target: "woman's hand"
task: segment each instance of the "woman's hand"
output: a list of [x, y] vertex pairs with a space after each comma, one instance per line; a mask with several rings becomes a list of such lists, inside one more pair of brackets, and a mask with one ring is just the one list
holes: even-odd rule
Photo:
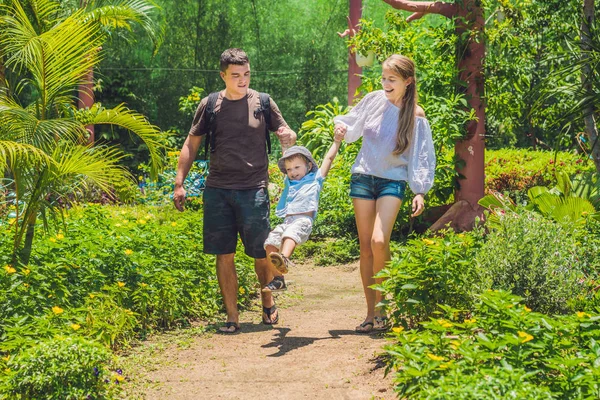
[[341, 124], [336, 124], [334, 130], [334, 142], [340, 142], [344, 139], [345, 135], [347, 132], [347, 128], [345, 125]]
[[415, 217], [420, 215], [424, 210], [424, 195], [421, 193], [419, 193], [414, 196], [412, 203], [412, 209], [413, 213], [410, 217]]

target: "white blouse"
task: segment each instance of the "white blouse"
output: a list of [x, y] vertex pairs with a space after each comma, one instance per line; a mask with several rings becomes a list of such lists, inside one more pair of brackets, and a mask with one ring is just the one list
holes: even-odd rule
[[422, 117], [416, 117], [414, 135], [407, 149], [401, 155], [394, 155], [393, 151], [396, 145], [396, 132], [400, 109], [387, 99], [383, 90], [368, 93], [347, 115], [338, 116], [333, 119], [334, 123], [341, 123], [347, 127], [346, 142], [351, 143], [363, 137], [362, 146], [352, 167], [352, 173], [366, 174], [388, 179], [407, 181], [413, 193], [427, 193], [433, 185], [436, 162], [431, 130], [428, 121]]

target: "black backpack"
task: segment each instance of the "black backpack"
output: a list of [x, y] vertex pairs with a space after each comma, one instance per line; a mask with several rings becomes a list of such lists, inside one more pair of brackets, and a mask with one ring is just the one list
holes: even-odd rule
[[[215, 106], [220, 92], [214, 92], [209, 94], [205, 111], [205, 119], [204, 132], [206, 132], [205, 145], [205, 159], [208, 159], [209, 149], [210, 147], [210, 153], [214, 152], [216, 147], [215, 137], [216, 135], [216, 117]], [[265, 93], [259, 93], [260, 105], [254, 112], [254, 117], [258, 119], [259, 114], [262, 112], [265, 120], [265, 131], [267, 148], [269, 155], [271, 152], [271, 143], [269, 129], [271, 122], [271, 115], [270, 96]]]

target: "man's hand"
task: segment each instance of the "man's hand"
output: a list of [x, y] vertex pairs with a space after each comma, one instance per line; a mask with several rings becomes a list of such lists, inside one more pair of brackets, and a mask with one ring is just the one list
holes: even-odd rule
[[284, 151], [290, 147], [295, 143], [296, 135], [294, 131], [292, 131], [289, 127], [281, 126], [276, 132], [276, 134], [281, 144], [282, 150]]
[[174, 204], [177, 210], [182, 211], [184, 211], [184, 207], [186, 196], [186, 192], [183, 186], [176, 186], [174, 190], [173, 198]]
[[421, 214], [424, 210], [424, 195], [420, 193], [415, 195], [412, 202], [412, 209], [413, 213], [410, 217], [415, 217]]
[[346, 132], [347, 134], [347, 129], [345, 125], [341, 124], [337, 124], [334, 129], [334, 142], [340, 142], [344, 139]]

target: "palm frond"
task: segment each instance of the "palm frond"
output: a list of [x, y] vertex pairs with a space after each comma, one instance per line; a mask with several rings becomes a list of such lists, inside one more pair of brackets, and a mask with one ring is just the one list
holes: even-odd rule
[[66, 140], [72, 142], [81, 142], [86, 134], [84, 127], [80, 122], [74, 119], [64, 118], [41, 120], [27, 110], [13, 104], [4, 104], [0, 102], [0, 139], [5, 140], [10, 140], [19, 143], [32, 145], [51, 153], [59, 140]]
[[118, 148], [114, 147], [99, 146], [93, 147], [80, 145], [76, 146], [66, 144], [57, 148], [53, 155], [56, 162], [51, 170], [53, 178], [56, 182], [55, 188], [58, 193], [72, 193], [93, 186], [98, 188], [104, 192], [110, 194], [114, 191], [119, 191], [127, 182], [132, 186], [134, 181], [133, 176], [118, 162], [126, 156]]
[[148, 148], [151, 160], [151, 175], [153, 179], [157, 178], [159, 172], [163, 165], [163, 153], [165, 149], [164, 140], [159, 128], [150, 124], [144, 116], [129, 109], [122, 104], [117, 106], [112, 109], [106, 109], [97, 103], [89, 111], [91, 118], [89, 123], [98, 125], [103, 124], [108, 124], [120, 126], [132, 132], [136, 135], [145, 143]]
[[33, 168], [34, 165], [50, 165], [53, 161], [51, 157], [41, 150], [32, 145], [13, 142], [15, 141], [0, 140], [0, 174], [3, 174], [7, 168], [19, 165], [25, 166], [29, 169]]
[[[148, 35], [151, 39], [154, 45], [154, 55], [164, 40], [165, 28], [164, 18], [157, 18], [161, 10], [158, 4], [151, 0], [96, 0], [89, 3], [82, 17], [85, 20], [91, 20], [99, 22], [102, 26], [108, 29], [125, 29], [131, 32], [133, 24], [138, 24]], [[160, 19], [163, 22], [156, 22]]]

